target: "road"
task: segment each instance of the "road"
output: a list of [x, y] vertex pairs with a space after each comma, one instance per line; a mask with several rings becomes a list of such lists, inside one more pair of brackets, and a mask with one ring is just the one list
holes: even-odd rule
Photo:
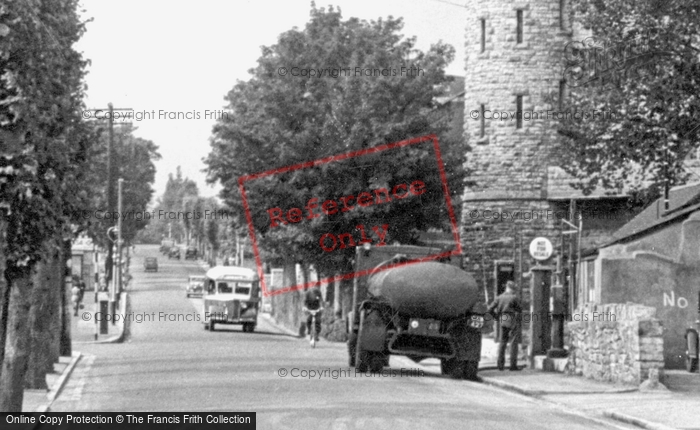
[[[427, 375], [411, 370], [406, 359], [392, 358], [391, 367], [380, 376], [362, 375], [347, 367], [345, 345], [321, 341], [313, 350], [307, 342], [284, 334], [261, 317], [255, 333], [243, 333], [239, 326], [223, 326], [215, 332], [204, 331], [201, 322], [182, 319], [195, 319], [202, 299], [186, 299], [184, 288], [187, 275], [204, 272], [196, 262], [168, 260], [159, 254], [156, 246], [140, 246], [132, 260], [133, 285], [130, 290], [134, 314], [154, 314], [156, 320], [131, 324], [131, 336], [127, 342], [120, 344], [81, 344], [78, 348], [84, 355], [61, 394], [52, 405], [51, 411], [252, 411], [257, 412], [258, 429], [409, 429], [452, 428], [526, 429], [559, 428], [575, 429], [612, 428], [568, 413], [540, 401], [478, 383], [451, 380], [437, 375]], [[159, 269], [158, 273], [143, 273], [143, 258], [147, 256], [158, 256]], [[302, 377], [303, 373], [310, 370], [327, 373], [313, 379]], [[171, 315], [180, 316], [180, 321], [168, 321]]]

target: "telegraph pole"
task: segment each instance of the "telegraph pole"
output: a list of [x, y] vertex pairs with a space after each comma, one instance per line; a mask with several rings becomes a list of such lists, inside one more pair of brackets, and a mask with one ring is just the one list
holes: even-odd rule
[[122, 251], [122, 243], [123, 239], [122, 232], [122, 218], [121, 214], [123, 210], [123, 178], [118, 178], [118, 212], [120, 216], [118, 217], [117, 238], [117, 257], [118, 261], [116, 281], [117, 279], [117, 289], [116, 287], [117, 295], [117, 303], [119, 303], [123, 280], [122, 277], [123, 272]]
[[[115, 156], [114, 145], [113, 116], [113, 112], [114, 112], [112, 103], [108, 103], [109, 115], [109, 126], [108, 128], [109, 132], [107, 178], [107, 210], [113, 214], [116, 208], [115, 189], [115, 184], [117, 160]], [[108, 246], [107, 255], [105, 261], [105, 281], [109, 284], [113, 278], [113, 251], [112, 246]]]

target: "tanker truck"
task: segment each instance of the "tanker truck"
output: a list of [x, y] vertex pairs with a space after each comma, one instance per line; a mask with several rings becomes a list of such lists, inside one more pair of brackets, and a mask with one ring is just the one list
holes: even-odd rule
[[442, 373], [456, 379], [478, 380], [477, 374], [481, 351], [481, 333], [487, 308], [479, 299], [477, 286], [473, 277], [461, 269], [461, 259], [453, 256], [453, 260], [419, 261], [427, 257], [437, 255], [445, 251], [438, 248], [396, 245], [369, 248], [366, 244], [356, 250], [355, 267], [357, 274], [367, 274], [355, 278], [353, 288], [353, 306], [348, 318], [348, 345], [349, 365], [361, 372], [378, 372], [388, 364], [390, 354], [404, 355], [416, 362], [429, 358], [440, 358]]

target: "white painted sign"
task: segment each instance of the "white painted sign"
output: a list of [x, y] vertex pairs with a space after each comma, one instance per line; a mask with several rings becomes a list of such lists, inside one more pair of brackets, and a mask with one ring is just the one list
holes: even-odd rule
[[676, 298], [674, 290], [673, 292], [672, 290], [669, 296], [666, 292], [663, 292], [663, 303], [664, 307], [668, 306], [673, 307], [677, 306], [680, 308], [684, 308], [688, 307], [689, 303], [687, 299], [683, 297], [679, 296]]
[[530, 255], [535, 259], [541, 261], [549, 259], [552, 255], [553, 251], [553, 247], [551, 242], [547, 238], [543, 237], [538, 237], [533, 240], [530, 244], [529, 249]]

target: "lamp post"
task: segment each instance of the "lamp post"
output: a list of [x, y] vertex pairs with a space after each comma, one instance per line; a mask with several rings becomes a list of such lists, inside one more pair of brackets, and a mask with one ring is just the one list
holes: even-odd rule
[[123, 242], [122, 231], [122, 216], [121, 216], [123, 209], [123, 178], [118, 178], [118, 213], [117, 242], [118, 273], [117, 274], [118, 285], [117, 294], [117, 303], [119, 303], [120, 295], [122, 291], [123, 275], [122, 246]]

